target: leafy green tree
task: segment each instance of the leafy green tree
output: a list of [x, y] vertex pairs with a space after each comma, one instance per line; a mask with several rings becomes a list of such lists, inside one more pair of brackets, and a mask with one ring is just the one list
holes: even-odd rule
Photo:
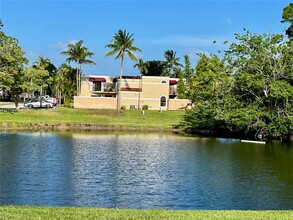
[[4, 32], [0, 30], [0, 83], [1, 87], [8, 91], [12, 98], [15, 104], [16, 109], [19, 110], [19, 104], [20, 95], [22, 91], [23, 78], [24, 72], [23, 73], [24, 65], [28, 63], [28, 60], [24, 56], [25, 53], [18, 44], [18, 40], [12, 37], [6, 36]]
[[180, 62], [180, 58], [178, 57], [176, 57], [176, 52], [172, 50], [166, 50], [164, 54], [166, 61], [166, 63], [164, 75], [169, 76], [175, 77], [174, 76], [174, 68], [183, 66], [178, 62]]
[[[293, 91], [293, 71], [292, 67], [293, 57], [293, 50], [292, 46], [283, 40], [283, 36], [278, 34], [253, 34], [247, 31], [244, 35], [236, 35], [237, 43], [231, 44], [229, 50], [226, 51], [226, 59], [229, 65], [230, 74], [233, 75], [235, 80], [234, 93], [235, 99], [241, 103], [235, 110], [236, 115], [229, 114], [229, 122], [232, 124], [242, 120], [239, 119], [239, 110], [250, 116], [250, 120], [243, 121], [243, 130], [248, 133], [254, 133], [256, 137], [263, 138], [285, 138], [292, 134], [293, 123], [292, 119], [293, 113], [292, 109]], [[275, 126], [283, 124], [283, 126]]]
[[79, 95], [81, 91], [80, 92], [81, 66], [82, 64], [86, 64], [95, 65], [96, 63], [88, 58], [89, 56], [89, 58], [95, 54], [91, 52], [90, 53], [87, 47], [83, 46], [83, 41], [81, 40], [73, 44], [68, 44], [67, 48], [68, 49], [62, 52], [61, 51], [61, 55], [65, 55], [69, 56], [66, 61], [67, 61], [70, 63], [72, 61], [76, 62], [78, 66], [76, 69], [77, 69], [76, 74], [77, 74], [76, 79], [77, 80], [76, 85], [77, 85], [76, 94]]
[[179, 79], [178, 78], [177, 91], [177, 97], [180, 99], [185, 99], [186, 97], [187, 92], [186, 89], [184, 74], [180, 68], [176, 68], [175, 71], [175, 72]]
[[151, 61], [146, 61], [147, 72], [146, 72], [142, 75], [158, 76], [162, 76], [164, 72], [164, 70], [166, 63], [165, 61], [158, 60], [155, 60]]
[[43, 69], [42, 68], [38, 69], [32, 67], [28, 67], [23, 70], [24, 74], [23, 75], [23, 81], [22, 88], [24, 92], [28, 93], [32, 93], [39, 90], [41, 87], [40, 95], [42, 95], [42, 89], [46, 89], [48, 86], [47, 82], [48, 83], [51, 83], [51, 80], [48, 80], [49, 76], [49, 72], [47, 70]]
[[56, 72], [56, 68], [51, 62], [49, 59], [42, 56], [39, 56], [37, 61], [35, 63], [34, 61], [33, 67], [39, 70], [44, 70], [48, 72], [49, 73], [45, 75], [44, 74], [42, 79], [43, 83], [44, 84], [40, 85], [40, 95], [43, 95], [43, 91], [46, 90], [48, 91], [46, 92], [51, 95], [52, 93], [52, 88], [53, 78]]
[[221, 98], [225, 95], [227, 74], [226, 74], [224, 65], [222, 61], [218, 57], [214, 55], [208, 56], [204, 54], [199, 53], [200, 58], [197, 64], [195, 73], [196, 74], [192, 81], [190, 96], [189, 98], [194, 102], [209, 100], [214, 98], [218, 96]]
[[278, 34], [254, 34], [247, 31], [241, 35], [237, 34], [235, 42], [231, 44], [229, 48], [225, 53], [224, 60], [227, 67], [223, 67], [222, 61], [212, 57], [202, 56], [196, 67], [196, 77], [194, 78], [191, 98], [195, 102], [195, 106], [193, 110], [187, 113], [185, 120], [191, 128], [215, 132], [221, 131], [227, 133], [264, 139], [266, 138], [283, 139], [291, 137], [293, 129], [293, 48], [289, 42], [284, 41], [283, 36]]
[[284, 20], [280, 21], [284, 23], [289, 23], [290, 25], [286, 31], [287, 32], [285, 32], [289, 39], [292, 39], [293, 37], [293, 3], [291, 3], [283, 9], [282, 18]]
[[225, 101], [229, 95], [231, 90], [232, 81], [231, 77], [226, 74], [226, 69], [223, 63], [217, 56], [213, 55], [208, 56], [199, 52], [199, 55], [200, 58], [196, 66], [195, 73], [195, 77], [193, 77], [188, 92], [188, 98], [194, 103], [194, 107], [191, 111], [187, 111], [185, 119], [187, 125], [196, 130], [205, 131], [222, 131], [225, 125], [222, 119], [218, 118], [225, 105]]
[[190, 59], [188, 55], [185, 55], [184, 58], [184, 66], [183, 73], [178, 75], [179, 80], [178, 81], [178, 90], [177, 88], [178, 94], [178, 98], [188, 98], [188, 94], [190, 94], [190, 89], [192, 84], [192, 80], [194, 76], [194, 71], [195, 71], [191, 66], [191, 64]]
[[118, 31], [113, 37], [110, 44], [107, 44], [105, 47], [112, 49], [112, 50], [105, 54], [105, 56], [110, 56], [116, 54], [118, 55], [114, 58], [117, 59], [121, 59], [120, 69], [119, 86], [118, 96], [117, 111], [120, 112], [121, 110], [121, 87], [123, 70], [124, 58], [125, 54], [129, 56], [129, 58], [135, 61], [137, 61], [137, 59], [133, 53], [137, 51], [141, 52], [141, 50], [137, 47], [133, 46], [134, 38], [133, 39], [133, 34], [128, 33], [126, 30], [122, 31], [123, 30], [118, 30]]
[[185, 55], [184, 58], [184, 73], [183, 77], [188, 81], [192, 80], [191, 79], [194, 75], [194, 70], [191, 66], [190, 57], [187, 55]]
[[76, 94], [76, 81], [77, 73], [76, 75], [77, 70], [73, 68], [66, 64], [62, 64], [58, 69], [56, 74], [54, 77], [54, 87], [53, 85], [54, 91], [58, 97], [62, 99], [64, 103], [64, 106], [70, 107], [72, 106], [74, 94]]

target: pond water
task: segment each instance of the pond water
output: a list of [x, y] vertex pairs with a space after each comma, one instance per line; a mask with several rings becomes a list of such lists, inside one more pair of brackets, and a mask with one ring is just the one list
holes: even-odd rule
[[0, 205], [72, 206], [113, 208], [164, 209], [293, 209], [293, 145], [275, 142], [264, 145], [243, 143], [235, 139], [223, 139], [179, 136], [174, 134], [114, 133], [89, 134], [67, 133], [11, 133], [1, 132], [0, 137]]

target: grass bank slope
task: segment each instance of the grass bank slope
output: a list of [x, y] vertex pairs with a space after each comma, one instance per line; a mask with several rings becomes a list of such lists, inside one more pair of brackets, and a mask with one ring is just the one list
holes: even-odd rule
[[0, 208], [0, 219], [6, 220], [10, 219], [19, 220], [28, 219], [33, 220], [37, 219], [48, 220], [56, 219], [63, 220], [97, 219], [101, 220], [116, 219], [140, 220], [149, 219], [176, 219], [213, 220], [233, 220], [231, 219], [260, 220], [285, 219], [293, 219], [293, 211], [182, 211], [160, 210], [139, 210], [117, 209], [106, 209], [84, 208], [64, 208], [42, 207], [24, 207], [4, 206]]
[[184, 111], [162, 111], [164, 112], [146, 110], [143, 116], [142, 111], [134, 110], [124, 110], [120, 113], [118, 113], [114, 110], [76, 109], [60, 107], [61, 108], [47, 109], [24, 109], [18, 112], [0, 112], [0, 124], [2, 128], [27, 127], [40, 125], [53, 126], [76, 126], [80, 125], [89, 126], [101, 125], [108, 126], [136, 127], [143, 128], [151, 127], [156, 128], [171, 128], [179, 124], [184, 114]]

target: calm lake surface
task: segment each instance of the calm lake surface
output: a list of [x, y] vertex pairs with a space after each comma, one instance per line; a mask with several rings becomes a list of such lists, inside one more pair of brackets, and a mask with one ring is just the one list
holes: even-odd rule
[[276, 142], [262, 145], [243, 143], [235, 139], [227, 139], [188, 137], [165, 133], [155, 134], [133, 133], [129, 134], [117, 133], [86, 134], [70, 133], [9, 133], [1, 132], [0, 137], [0, 205], [72, 206], [100, 207], [111, 208], [129, 208], [146, 209], [150, 208], [179, 209], [293, 209], [293, 145]]

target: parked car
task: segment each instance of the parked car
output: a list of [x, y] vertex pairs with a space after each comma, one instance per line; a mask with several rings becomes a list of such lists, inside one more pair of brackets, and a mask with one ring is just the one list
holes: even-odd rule
[[55, 107], [58, 103], [59, 105], [59, 99], [52, 97], [51, 97], [47, 95], [45, 96], [41, 96], [41, 99], [43, 99], [54, 104]]
[[24, 106], [30, 108], [30, 109], [33, 108], [53, 108], [54, 106], [54, 104], [46, 100], [42, 99], [33, 99], [31, 100], [27, 100], [29, 101], [25, 102]]

